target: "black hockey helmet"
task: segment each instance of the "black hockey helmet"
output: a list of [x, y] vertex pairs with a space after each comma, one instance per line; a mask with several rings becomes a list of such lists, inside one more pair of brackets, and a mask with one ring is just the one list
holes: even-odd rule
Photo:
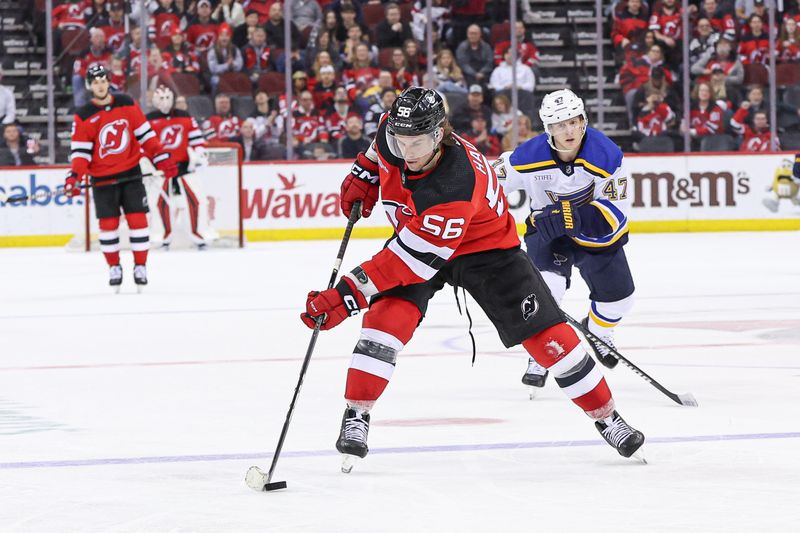
[[93, 80], [99, 78], [105, 78], [110, 81], [110, 79], [108, 71], [104, 65], [98, 64], [90, 66], [87, 70], [85, 81], [86, 88], [89, 89]]
[[444, 102], [442, 98], [436, 91], [419, 87], [409, 87], [400, 94], [391, 107], [387, 122], [388, 132], [392, 135], [398, 135], [413, 136], [431, 133], [443, 125], [446, 117]]

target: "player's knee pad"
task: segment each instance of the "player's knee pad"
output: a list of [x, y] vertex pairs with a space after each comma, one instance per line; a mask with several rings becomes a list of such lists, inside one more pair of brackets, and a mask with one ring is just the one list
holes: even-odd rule
[[589, 322], [590, 326], [597, 326], [603, 328], [612, 328], [617, 325], [620, 321], [631, 309], [634, 303], [634, 296], [631, 295], [623, 299], [611, 302], [604, 302], [592, 301], [589, 313], [590, 320]]
[[368, 411], [372, 407], [365, 402], [374, 402], [382, 393], [393, 375], [398, 352], [403, 348], [404, 344], [390, 334], [376, 330], [362, 329], [361, 336], [354, 349], [347, 380], [345, 397], [352, 406], [357, 405]]
[[105, 218], [100, 218], [98, 222], [99, 222], [99, 227], [101, 231], [113, 231], [118, 229], [119, 225], [119, 217], [109, 217]]
[[146, 213], [140, 212], [134, 213], [127, 213], [126, 218], [128, 225], [129, 229], [138, 229], [147, 228], [148, 226], [147, 218]]
[[549, 271], [542, 271], [541, 274], [543, 279], [550, 290], [551, 294], [557, 303], [560, 304], [565, 294], [567, 287], [567, 278], [557, 273]]
[[362, 334], [367, 331], [382, 332], [393, 337], [403, 345], [409, 342], [422, 317], [418, 307], [410, 301], [394, 297], [383, 297], [370, 306], [369, 310], [364, 315], [362, 326]]

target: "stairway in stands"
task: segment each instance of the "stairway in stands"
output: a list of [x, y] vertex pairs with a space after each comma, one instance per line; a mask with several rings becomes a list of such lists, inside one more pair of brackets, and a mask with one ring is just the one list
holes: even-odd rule
[[[596, 72], [597, 59], [596, 48], [597, 37], [594, 0], [531, 0], [531, 7], [538, 16], [531, 26], [533, 39], [540, 51], [539, 75], [535, 90], [537, 108], [545, 93], [567, 86], [585, 99], [591, 125], [596, 126], [598, 104], [596, 93], [598, 83]], [[616, 70], [613, 59], [613, 49], [608, 35], [608, 25], [604, 23], [603, 48], [604, 99], [602, 103], [604, 112], [604, 132], [626, 150], [630, 149], [630, 131], [620, 87], [614, 84]]]
[[[18, 119], [28, 136], [40, 140], [41, 152], [35, 157], [36, 163], [45, 164], [49, 161], [50, 142], [47, 138], [47, 97], [46, 52], [42, 29], [44, 22], [43, 13], [35, 14], [32, 0], [0, 0], [0, 58], [3, 68], [2, 84], [13, 89], [16, 102]], [[70, 135], [69, 128], [72, 118], [70, 111], [71, 97], [63, 92], [57, 90], [55, 102], [57, 140], [56, 145], [56, 161], [60, 163], [66, 162]]]

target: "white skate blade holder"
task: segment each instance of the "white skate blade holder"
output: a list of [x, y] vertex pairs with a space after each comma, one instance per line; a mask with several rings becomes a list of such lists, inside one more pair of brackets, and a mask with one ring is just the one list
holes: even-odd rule
[[352, 470], [356, 463], [359, 461], [360, 457], [354, 455], [346, 454], [342, 454], [342, 460], [341, 469], [342, 473], [349, 474]]
[[529, 398], [530, 400], [534, 400], [542, 389], [544, 387], [540, 387], [530, 386], [529, 384], [528, 388], [529, 394]]
[[279, 490], [287, 488], [287, 484], [285, 481], [275, 482], [269, 482], [268, 476], [261, 471], [257, 466], [251, 466], [246, 473], [245, 481], [249, 488], [259, 492]]

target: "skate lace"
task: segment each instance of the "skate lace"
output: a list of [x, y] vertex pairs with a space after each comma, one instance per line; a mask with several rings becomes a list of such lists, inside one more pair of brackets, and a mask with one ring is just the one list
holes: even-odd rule
[[351, 440], [361, 442], [366, 442], [367, 438], [368, 427], [365, 421], [360, 418], [350, 418], [345, 421], [344, 434], [344, 438], [347, 440]]
[[615, 447], [619, 447], [624, 441], [628, 437], [633, 433], [630, 427], [620, 418], [616, 418], [602, 432], [609, 442], [611, 442]]
[[[600, 355], [604, 357], [610, 354], [611, 350], [605, 345], [599, 342], [596, 342], [595, 346]], [[603, 341], [612, 349], [616, 350], [615, 344], [611, 338], [602, 338]]]

